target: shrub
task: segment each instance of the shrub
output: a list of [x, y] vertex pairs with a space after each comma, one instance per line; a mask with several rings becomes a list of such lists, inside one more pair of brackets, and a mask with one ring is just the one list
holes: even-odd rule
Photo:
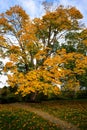
[[83, 99], [83, 98], [87, 98], [87, 90], [81, 90], [76, 93], [76, 98]]

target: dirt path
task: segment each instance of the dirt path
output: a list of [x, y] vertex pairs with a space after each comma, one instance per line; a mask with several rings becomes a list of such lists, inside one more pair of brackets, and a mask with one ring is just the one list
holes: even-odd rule
[[[31, 112], [33, 112], [38, 115], [47, 120], [53, 123], [57, 124], [58, 127], [62, 128], [62, 130], [79, 130], [76, 126], [72, 125], [72, 124], [65, 121], [61, 120], [60, 119], [55, 117], [56, 116], [51, 115], [46, 112], [45, 112], [40, 109], [35, 108], [28, 105], [21, 104], [17, 104], [16, 105], [18, 108], [22, 108], [27, 110]], [[14, 105], [10, 105], [13, 106], [15, 105], [15, 104], [12, 104]]]

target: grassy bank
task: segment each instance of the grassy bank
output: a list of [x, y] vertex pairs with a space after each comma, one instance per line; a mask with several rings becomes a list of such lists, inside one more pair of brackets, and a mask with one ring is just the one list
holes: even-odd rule
[[82, 130], [86, 130], [87, 128], [87, 100], [59, 100], [55, 101], [43, 102], [41, 104], [37, 103], [39, 104], [31, 104], [31, 106], [35, 106], [34, 107], [42, 109], [42, 110], [47, 112], [53, 115], [54, 115], [54, 116], [66, 121], [71, 123], [75, 125]]
[[0, 105], [0, 130], [59, 130], [61, 129], [57, 127], [57, 125], [51, 123], [45, 120], [33, 113], [21, 108], [21, 109], [16, 106], [14, 107], [12, 107], [8, 105]]

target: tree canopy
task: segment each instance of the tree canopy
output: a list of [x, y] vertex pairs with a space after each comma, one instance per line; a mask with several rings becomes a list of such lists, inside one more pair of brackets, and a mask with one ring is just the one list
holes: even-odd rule
[[59, 6], [56, 10], [50, 11], [46, 11], [45, 15], [40, 18], [35, 18], [31, 20], [28, 14], [19, 6], [16, 6], [12, 7], [8, 10], [0, 15], [0, 57], [4, 59], [5, 58], [9, 59], [8, 60], [4, 66], [2, 71], [6, 73], [8, 77], [8, 83], [12, 88], [16, 87], [18, 89], [17, 90], [16, 94], [20, 93], [24, 96], [32, 92], [33, 93], [39, 93], [43, 92], [46, 96], [52, 93], [57, 94], [61, 93], [60, 92], [60, 88], [57, 86], [59, 85], [63, 88], [61, 89], [73, 90], [77, 91], [78, 90], [80, 86], [85, 85], [87, 88], [87, 84], [85, 84], [87, 77], [87, 31], [86, 27], [82, 26], [80, 23], [80, 19], [84, 18], [83, 17], [79, 10], [74, 7], [68, 7], [66, 8], [62, 6]]

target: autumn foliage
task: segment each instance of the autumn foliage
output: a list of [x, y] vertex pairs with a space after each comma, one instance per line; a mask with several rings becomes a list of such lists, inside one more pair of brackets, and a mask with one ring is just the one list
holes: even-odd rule
[[78, 10], [74, 7], [70, 7], [64, 8], [63, 6], [59, 6], [56, 10], [52, 11], [47, 11], [45, 15], [40, 18], [36, 18], [32, 20], [29, 17], [23, 9], [19, 6], [16, 6], [12, 7], [4, 13], [0, 14], [0, 57], [8, 60], [4, 66], [3, 72], [7, 74], [8, 78], [8, 83], [12, 88], [16, 87], [18, 89], [17, 90], [16, 94], [20, 93], [24, 96], [30, 93], [35, 93], [35, 94], [43, 92], [46, 95], [50, 95], [51, 93], [58, 94], [60, 93], [60, 89], [58, 85], [62, 86], [62, 89], [67, 90], [73, 90], [77, 91], [84, 81], [85, 83], [85, 79], [81, 79], [81, 77], [85, 75], [87, 76], [87, 29], [82, 26], [81, 25], [79, 21], [83, 18], [83, 17], [79, 10]]

